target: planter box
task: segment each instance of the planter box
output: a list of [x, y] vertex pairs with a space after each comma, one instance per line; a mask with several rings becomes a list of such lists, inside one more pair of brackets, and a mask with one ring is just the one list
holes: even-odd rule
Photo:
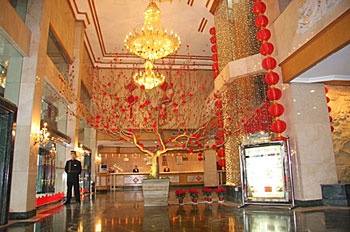
[[170, 180], [168, 179], [144, 179], [142, 182], [142, 189], [144, 201], [144, 206], [168, 206], [168, 202], [169, 186]]

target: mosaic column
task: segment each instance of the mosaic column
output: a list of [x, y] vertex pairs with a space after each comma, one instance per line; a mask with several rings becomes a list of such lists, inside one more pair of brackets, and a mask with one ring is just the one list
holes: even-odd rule
[[221, 71], [229, 62], [246, 57], [259, 53], [260, 42], [257, 40], [256, 35], [257, 29], [254, 23], [255, 16], [252, 10], [253, 1], [249, 0], [232, 1], [221, 1], [220, 2], [215, 12], [214, 16], [216, 32], [216, 36], [218, 55], [219, 70]]

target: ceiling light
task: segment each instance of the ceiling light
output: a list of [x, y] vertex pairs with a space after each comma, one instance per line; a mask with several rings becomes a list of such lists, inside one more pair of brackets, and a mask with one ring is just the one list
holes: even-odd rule
[[133, 77], [134, 81], [140, 86], [144, 86], [145, 89], [151, 89], [164, 83], [165, 77], [161, 74], [153, 70], [153, 63], [150, 61], [146, 61], [144, 67], [145, 65], [145, 71], [143, 72], [141, 71], [136, 73]]
[[160, 21], [160, 10], [152, 0], [144, 12], [144, 24], [142, 28], [136, 28], [134, 32], [130, 32], [126, 37], [124, 41], [124, 46], [132, 53], [147, 60], [157, 60], [167, 56], [175, 52], [179, 49], [181, 43], [180, 39], [177, 34], [172, 31], [169, 33], [162, 28]]
[[172, 31], [164, 30], [160, 22], [160, 10], [155, 3], [151, 0], [144, 13], [144, 22], [143, 27], [137, 28], [126, 36], [124, 43], [125, 48], [130, 52], [144, 59], [151, 64], [150, 68], [145, 67], [145, 72], [135, 74], [134, 79], [138, 85], [144, 85], [146, 89], [151, 89], [163, 83], [164, 81], [164, 76], [156, 74], [153, 70], [153, 65], [154, 61], [165, 57], [177, 51], [181, 44], [179, 36]]

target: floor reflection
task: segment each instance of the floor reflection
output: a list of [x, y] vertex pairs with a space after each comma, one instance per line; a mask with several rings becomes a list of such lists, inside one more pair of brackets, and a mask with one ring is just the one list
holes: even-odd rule
[[250, 231], [254, 232], [273, 231], [350, 231], [350, 207], [338, 207], [296, 208], [292, 210], [279, 208], [263, 207], [250, 207], [239, 208], [231, 202], [220, 204], [214, 199], [214, 203], [208, 205], [199, 199], [199, 205], [192, 205], [189, 200], [185, 201], [185, 205], [178, 205], [172, 189], [168, 207], [143, 207], [142, 191], [119, 191], [97, 194], [89, 199], [84, 200], [81, 205], [73, 204], [68, 206], [58, 205], [53, 209], [48, 210], [42, 209], [38, 212], [37, 218], [38, 222], [34, 223], [34, 219], [19, 223], [15, 223], [0, 230], [1, 231], [93, 231], [97, 232], [102, 231], [213, 231]]

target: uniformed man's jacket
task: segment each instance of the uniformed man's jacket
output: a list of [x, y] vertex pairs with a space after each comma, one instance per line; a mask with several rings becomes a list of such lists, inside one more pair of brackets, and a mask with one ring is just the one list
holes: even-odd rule
[[65, 167], [65, 171], [67, 174], [68, 180], [75, 180], [79, 179], [79, 174], [80, 174], [82, 169], [81, 164], [81, 162], [77, 160], [69, 160], [68, 162], [67, 160]]

